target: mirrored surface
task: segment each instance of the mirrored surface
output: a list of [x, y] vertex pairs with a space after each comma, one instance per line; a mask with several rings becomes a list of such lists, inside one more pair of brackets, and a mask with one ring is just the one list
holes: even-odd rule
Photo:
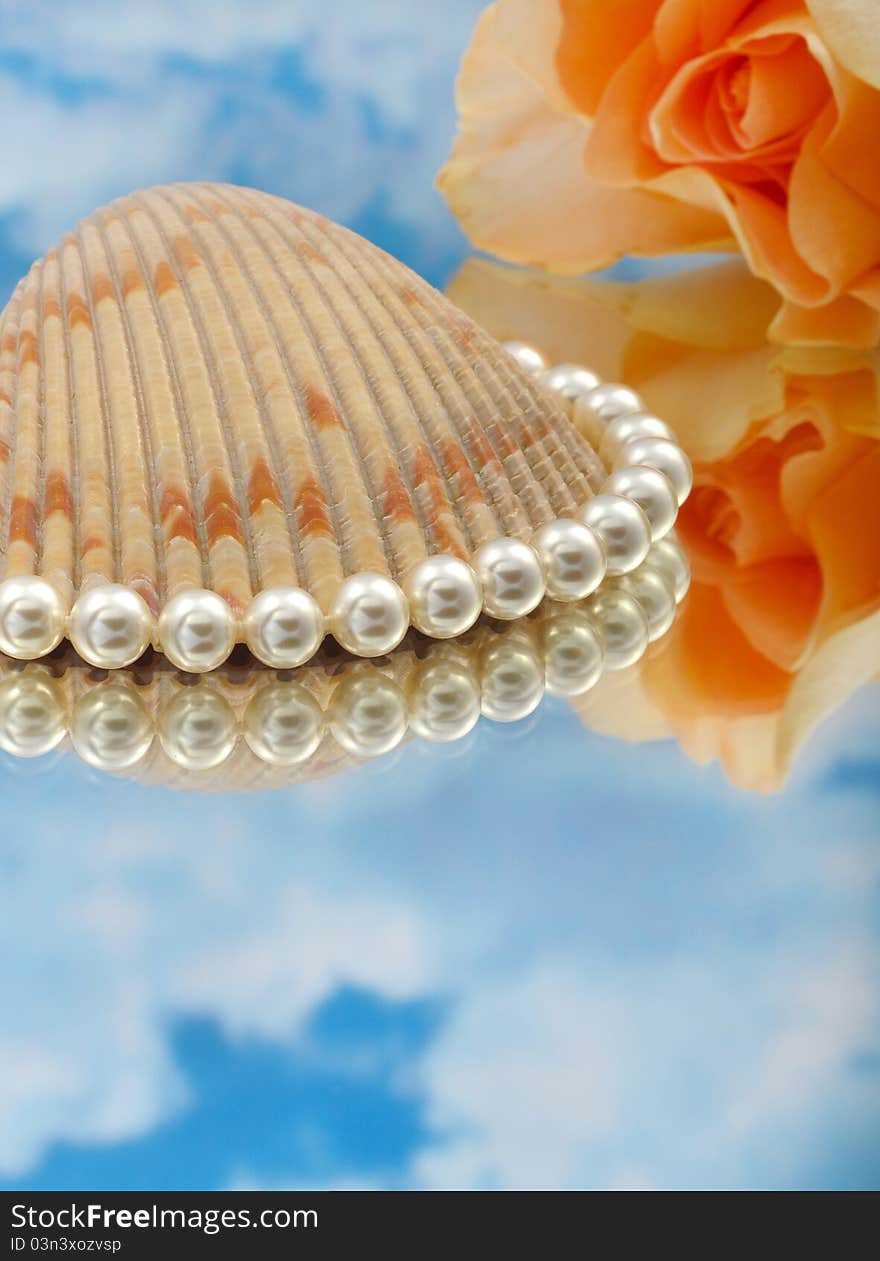
[[[5, 290], [69, 220], [131, 187], [177, 177], [242, 180], [309, 203], [364, 232], [424, 274], [491, 330], [633, 385], [693, 453], [697, 483], [677, 532], [691, 569], [690, 591], [669, 554], [634, 586], [511, 624], [482, 623], [461, 642], [432, 646], [412, 635], [398, 654], [371, 665], [327, 652], [310, 669], [276, 676], [244, 658], [199, 681], [149, 659], [111, 679], [60, 651], [36, 666], [0, 662], [0, 1071], [0, 1184], [14, 1188], [429, 1187], [870, 1187], [880, 1178], [880, 1060], [878, 970], [880, 570], [877, 354], [771, 344], [765, 338], [773, 301], [734, 263], [660, 276], [629, 262], [613, 282], [556, 281], [472, 259], [429, 185], [452, 133], [451, 76], [481, 4], [460, 0], [407, 25], [401, 6], [337, 5], [345, 20], [328, 24], [314, 7], [226, 5], [222, 24], [184, 2], [161, 28], [97, 3], [89, 48], [80, 29], [20, 18], [3, 80], [21, 117], [42, 119], [38, 135], [22, 136], [4, 194], [0, 260]], [[643, 603], [659, 617], [658, 592], [676, 607], [650, 640]]]

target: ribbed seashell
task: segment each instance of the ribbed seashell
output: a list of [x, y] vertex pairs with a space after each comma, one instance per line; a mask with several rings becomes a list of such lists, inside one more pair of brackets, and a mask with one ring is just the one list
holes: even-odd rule
[[38, 662], [24, 664], [0, 657], [0, 752], [30, 759], [68, 748], [93, 768], [144, 783], [185, 790], [250, 792], [291, 785], [336, 774], [389, 753], [413, 737], [446, 745], [468, 736], [481, 715], [496, 722], [514, 723], [531, 715], [547, 690], [581, 708], [607, 674], [630, 668], [666, 634], [687, 586], [687, 564], [677, 544], [666, 538], [634, 574], [573, 605], [548, 602], [530, 616], [508, 625], [485, 622], [451, 643], [425, 643], [411, 634], [395, 652], [378, 662], [354, 661], [327, 644], [307, 666], [280, 673], [255, 665], [246, 657], [196, 681], [182, 677], [158, 654], [129, 669], [94, 671], [68, 648]]
[[530, 541], [541, 526], [579, 511], [601, 484], [601, 464], [560, 403], [472, 321], [410, 270], [355, 234], [316, 214], [271, 195], [227, 185], [179, 184], [133, 193], [95, 212], [30, 268], [0, 318], [0, 581], [40, 575], [59, 596], [64, 620], [81, 594], [110, 583], [136, 592], [149, 610], [152, 642], [170, 652], [156, 623], [173, 598], [191, 590], [217, 593], [232, 613], [230, 643], [244, 640], [248, 611], [260, 591], [297, 588], [313, 597], [328, 629], [335, 629], [342, 583], [356, 574], [380, 575], [406, 592], [424, 560], [441, 553], [473, 565], [481, 546], [501, 538]]

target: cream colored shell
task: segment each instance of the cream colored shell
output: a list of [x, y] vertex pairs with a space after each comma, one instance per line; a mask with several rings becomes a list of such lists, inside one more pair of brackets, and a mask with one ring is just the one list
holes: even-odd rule
[[[81, 593], [105, 584], [118, 584], [142, 596], [156, 646], [160, 613], [180, 593], [203, 590], [218, 594], [231, 612], [231, 636], [240, 643], [254, 596], [268, 589], [301, 589], [311, 595], [330, 627], [343, 580], [366, 572], [393, 580], [405, 593], [424, 559], [441, 553], [472, 564], [480, 547], [502, 537], [529, 542], [540, 527], [578, 512], [602, 483], [602, 466], [561, 405], [473, 322], [411, 271], [363, 239], [310, 211], [264, 193], [226, 185], [182, 184], [136, 192], [96, 211], [31, 267], [0, 318], [0, 581], [39, 575], [57, 594], [65, 616]], [[123, 629], [136, 644], [138, 626]]]

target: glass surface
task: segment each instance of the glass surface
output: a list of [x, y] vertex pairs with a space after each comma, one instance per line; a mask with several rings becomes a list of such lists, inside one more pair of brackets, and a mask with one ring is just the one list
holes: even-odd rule
[[[579, 696], [559, 678], [594, 614], [547, 608], [523, 625], [479, 627], [463, 644], [436, 650], [413, 638], [387, 663], [351, 665], [337, 654], [280, 679], [243, 662], [192, 687], [154, 661], [109, 682], [61, 652], [35, 667], [0, 661], [0, 984], [0, 1185], [12, 1188], [872, 1187], [880, 1182], [880, 1074], [877, 875], [880, 868], [877, 544], [855, 474], [836, 503], [844, 469], [876, 469], [876, 362], [816, 354], [779, 362], [773, 346], [675, 346], [669, 328], [610, 311], [601, 294], [551, 285], [534, 290], [478, 261], [456, 276], [468, 249], [430, 183], [453, 134], [452, 75], [481, 3], [468, 0], [437, 6], [335, 4], [274, 4], [176, 5], [155, 21], [145, 6], [91, 2], [67, 18], [35, 2], [9, 24], [0, 71], [13, 118], [0, 203], [0, 274], [5, 292], [63, 229], [104, 199], [162, 179], [231, 179], [283, 194], [345, 221], [413, 266], [501, 336], [526, 336], [558, 360], [568, 354], [632, 368], [689, 424], [708, 400], [724, 417], [754, 404], [755, 365], [784, 386], [786, 417], [763, 443], [743, 442], [748, 464], [698, 469], [701, 496], [679, 532], [695, 572], [672, 629], [629, 668], [608, 670]], [[816, 493], [815, 550], [775, 533], [772, 555], [733, 565], [744, 531], [770, 538], [786, 463], [834, 447], [845, 428], [847, 447]], [[662, 290], [661, 312], [715, 311], [739, 300], [724, 269], [710, 268], [684, 293]], [[820, 652], [811, 634], [835, 594]], [[628, 262], [616, 275], [634, 281], [650, 269]]]

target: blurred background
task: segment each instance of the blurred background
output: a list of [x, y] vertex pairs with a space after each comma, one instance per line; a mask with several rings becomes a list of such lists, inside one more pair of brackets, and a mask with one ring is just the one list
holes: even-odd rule
[[[717, 768], [699, 769], [670, 740], [638, 747], [593, 733], [566, 703], [549, 699], [530, 720], [509, 728], [482, 722], [470, 738], [448, 749], [414, 745], [336, 779], [253, 796], [196, 796], [112, 780], [59, 753], [27, 763], [0, 753], [0, 1183], [21, 1188], [434, 1187], [870, 1187], [880, 1183], [880, 1038], [878, 1034], [879, 719], [875, 695], [860, 693], [814, 736], [784, 793], [762, 797], [731, 788]], [[0, 102], [6, 124], [0, 180], [0, 284], [4, 299], [29, 263], [85, 212], [135, 187], [184, 178], [248, 183], [305, 203], [355, 228], [442, 286], [469, 251], [432, 184], [454, 132], [453, 79], [481, 0], [415, 6], [402, 0], [208, 0], [6, 1], [0, 5]]]

